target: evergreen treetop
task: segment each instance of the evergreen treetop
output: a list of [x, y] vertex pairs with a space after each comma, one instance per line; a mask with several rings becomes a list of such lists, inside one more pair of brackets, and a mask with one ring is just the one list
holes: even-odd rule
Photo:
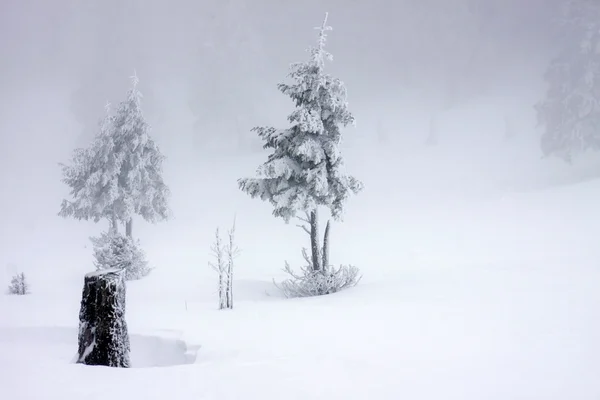
[[332, 29], [326, 25], [327, 15], [319, 31], [318, 46], [309, 48], [310, 58], [307, 62], [294, 63], [288, 76], [293, 80], [292, 84], [280, 83], [277, 88], [294, 101], [296, 109], [287, 117], [292, 126], [284, 130], [271, 127], [258, 127], [253, 129], [265, 142], [263, 148], [273, 150], [267, 160], [257, 170], [258, 178], [245, 178], [238, 181], [240, 188], [251, 196], [267, 200], [274, 206], [273, 215], [283, 218], [287, 222], [301, 212], [311, 213], [321, 206], [327, 207], [335, 219], [341, 219], [346, 199], [353, 193], [358, 193], [362, 188], [362, 184], [355, 178], [346, 174], [343, 159], [339, 148], [342, 139], [341, 128], [354, 123], [354, 118], [348, 109], [346, 89], [342, 81], [324, 72], [325, 60], [332, 60], [332, 56], [325, 49], [327, 31]]
[[72, 200], [63, 200], [59, 215], [84, 220], [92, 219], [96, 222], [105, 218], [111, 221], [114, 229], [118, 222], [129, 223], [134, 215], [138, 214], [151, 223], [168, 219], [168, 201], [169, 191], [162, 178], [162, 164], [164, 158], [157, 145], [149, 135], [150, 127], [144, 117], [141, 106], [142, 95], [138, 89], [138, 78], [134, 75], [132, 88], [127, 92], [127, 98], [119, 104], [114, 116], [110, 115], [108, 106], [99, 131], [90, 147], [85, 149], [76, 149], [70, 165], [62, 165], [63, 180], [71, 189], [70, 193]]

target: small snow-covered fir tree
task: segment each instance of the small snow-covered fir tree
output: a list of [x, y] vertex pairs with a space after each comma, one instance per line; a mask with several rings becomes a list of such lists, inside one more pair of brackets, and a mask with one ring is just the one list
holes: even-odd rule
[[343, 82], [323, 72], [325, 61], [333, 58], [325, 49], [326, 32], [332, 28], [327, 25], [327, 13], [322, 25], [319, 29], [318, 45], [309, 49], [310, 59], [306, 62], [292, 64], [289, 76], [293, 80], [292, 84], [280, 83], [278, 89], [294, 101], [296, 108], [288, 117], [291, 127], [284, 129], [260, 127], [254, 129], [265, 143], [264, 148], [272, 151], [267, 161], [257, 169], [258, 178], [245, 178], [238, 181], [240, 189], [253, 197], [269, 201], [274, 207], [273, 215], [284, 219], [286, 223], [299, 215], [309, 225], [302, 228], [310, 235], [311, 247], [310, 265], [300, 284], [314, 284], [315, 273], [325, 275], [332, 273], [328, 260], [329, 221], [327, 225], [323, 247], [320, 243], [318, 208], [327, 208], [335, 220], [341, 220], [347, 198], [362, 190], [362, 183], [345, 172], [344, 163], [340, 150], [342, 137], [341, 128], [354, 123], [354, 117], [348, 109], [346, 90]]
[[111, 221], [111, 229], [117, 230], [118, 223], [125, 223], [127, 236], [132, 236], [132, 219], [135, 214], [141, 215], [145, 220], [153, 223], [168, 219], [168, 199], [169, 191], [162, 178], [162, 164], [164, 158], [157, 145], [149, 135], [150, 127], [144, 117], [141, 106], [142, 95], [138, 89], [138, 78], [134, 75], [132, 88], [128, 91], [126, 100], [120, 103], [113, 117], [108, 112], [100, 126], [100, 131], [90, 149], [76, 149], [71, 165], [63, 165], [63, 180], [71, 189], [72, 200], [63, 200], [59, 215], [86, 220], [91, 219], [97, 222], [101, 219], [105, 218]]
[[577, 154], [587, 150], [600, 150], [600, 3], [595, 0], [569, 0], [564, 2], [564, 12], [561, 26], [563, 43], [559, 52], [549, 65], [545, 75], [548, 86], [546, 97], [536, 105], [538, 122], [544, 129], [541, 139], [541, 147], [545, 156], [555, 155], [569, 162]]
[[24, 273], [19, 273], [12, 277], [11, 282], [8, 288], [8, 294], [15, 295], [25, 295], [30, 293], [29, 285], [27, 281]]
[[113, 230], [108, 233], [103, 233], [100, 237], [94, 238], [90, 238], [93, 244], [94, 250], [94, 263], [97, 270], [116, 269], [120, 269], [125, 270], [125, 280], [135, 280], [140, 279], [148, 275], [151, 271], [147, 261], [145, 255], [138, 242], [128, 236], [123, 235]]

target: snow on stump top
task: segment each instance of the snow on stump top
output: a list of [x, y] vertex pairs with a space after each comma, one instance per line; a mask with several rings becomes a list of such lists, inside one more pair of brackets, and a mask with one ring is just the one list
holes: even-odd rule
[[127, 368], [131, 365], [129, 355], [130, 345], [125, 315], [125, 305], [126, 293], [124, 275], [124, 269], [106, 269], [89, 273], [85, 275], [79, 318], [78, 352], [77, 363], [82, 363], [88, 365], [98, 365]]

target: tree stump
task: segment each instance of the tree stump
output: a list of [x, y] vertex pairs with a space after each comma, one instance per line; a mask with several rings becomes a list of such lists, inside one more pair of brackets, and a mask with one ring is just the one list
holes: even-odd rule
[[130, 346], [127, 325], [125, 319], [125, 305], [126, 293], [124, 275], [124, 269], [106, 269], [86, 274], [84, 282], [79, 319], [78, 352], [77, 363], [127, 368], [131, 365], [129, 356]]

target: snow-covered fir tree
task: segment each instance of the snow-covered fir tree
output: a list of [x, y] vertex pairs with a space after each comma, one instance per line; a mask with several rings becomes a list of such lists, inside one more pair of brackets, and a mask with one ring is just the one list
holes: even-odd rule
[[575, 155], [585, 150], [600, 150], [600, 3], [596, 0], [569, 0], [564, 2], [564, 11], [561, 23], [562, 39], [560, 50], [547, 69], [545, 76], [548, 86], [546, 97], [536, 105], [538, 121], [544, 130], [541, 139], [541, 147], [545, 156], [555, 155], [570, 163]]
[[64, 200], [59, 215], [87, 220], [92, 219], [96, 222], [103, 218], [110, 219], [112, 229], [117, 230], [118, 223], [125, 223], [127, 235], [132, 236], [132, 220], [134, 215], [139, 214], [147, 221], [154, 223], [168, 219], [168, 199], [169, 191], [162, 178], [162, 165], [164, 158], [157, 145], [150, 136], [150, 127], [144, 117], [141, 106], [142, 95], [138, 88], [138, 78], [134, 75], [132, 88], [127, 92], [127, 98], [119, 104], [114, 116], [107, 115], [102, 121], [99, 134], [89, 149], [76, 149], [71, 166], [63, 165], [63, 181], [71, 187], [72, 200]]
[[278, 85], [279, 90], [292, 99], [297, 108], [287, 117], [292, 126], [286, 129], [278, 129], [271, 127], [259, 127], [254, 129], [265, 143], [264, 148], [271, 151], [267, 161], [257, 169], [258, 178], [245, 178], [238, 181], [240, 189], [254, 198], [258, 197], [271, 203], [274, 208], [273, 214], [288, 222], [295, 217], [303, 218], [308, 225], [303, 227], [311, 237], [311, 256], [303, 280], [312, 284], [318, 275], [324, 276], [331, 273], [328, 257], [329, 221], [322, 246], [320, 240], [318, 211], [320, 207], [327, 208], [335, 220], [341, 220], [347, 198], [362, 190], [362, 183], [345, 172], [344, 162], [340, 149], [342, 137], [341, 128], [354, 124], [354, 117], [348, 109], [346, 90], [343, 82], [324, 72], [325, 60], [332, 60], [332, 56], [325, 49], [327, 31], [332, 30], [327, 24], [327, 14], [320, 28], [317, 46], [309, 48], [310, 59], [306, 62], [292, 64], [289, 76], [294, 82], [290, 84], [282, 83]]

